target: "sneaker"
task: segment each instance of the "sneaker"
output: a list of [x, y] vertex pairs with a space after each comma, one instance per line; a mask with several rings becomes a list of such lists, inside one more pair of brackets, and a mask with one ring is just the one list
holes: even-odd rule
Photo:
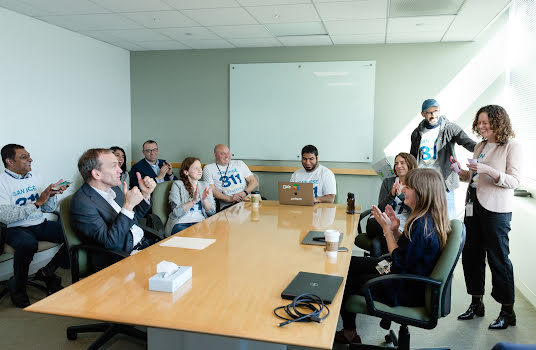
[[12, 277], [8, 280], [7, 285], [7, 287], [9, 291], [12, 302], [16, 307], [21, 308], [25, 308], [30, 305], [30, 302], [27, 294], [24, 287], [23, 290], [17, 290], [14, 278]]
[[52, 294], [62, 289], [64, 288], [61, 284], [61, 277], [58, 276], [54, 273], [53, 273], [49, 275], [45, 274], [44, 270], [42, 269], [41, 269], [36, 272], [34, 279], [42, 281], [45, 282], [49, 294]]

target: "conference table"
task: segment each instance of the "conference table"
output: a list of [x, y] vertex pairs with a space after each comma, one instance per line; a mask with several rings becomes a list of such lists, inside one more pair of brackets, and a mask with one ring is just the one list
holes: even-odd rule
[[[160, 242], [82, 280], [28, 307], [27, 311], [148, 327], [148, 349], [285, 349], [287, 345], [326, 349], [331, 349], [335, 332], [359, 215], [346, 214], [344, 205], [328, 204], [317, 204], [313, 206], [280, 205], [278, 201], [262, 201], [259, 208], [253, 208], [251, 203], [243, 202], [219, 213], [173, 236], [216, 239], [214, 243], [202, 250], [160, 246]], [[321, 323], [292, 323], [279, 328], [281, 320], [274, 315], [273, 309], [290, 302], [281, 298], [281, 292], [300, 271], [343, 276], [345, 279], [330, 307], [332, 313]], [[156, 273], [156, 265], [164, 260], [185, 266], [192, 266], [192, 278], [173, 293], [150, 291], [148, 279]], [[322, 246], [304, 245], [300, 242], [310, 230], [322, 231], [333, 228], [343, 233], [341, 245], [348, 248], [349, 252], [339, 252], [336, 259], [328, 259]]]

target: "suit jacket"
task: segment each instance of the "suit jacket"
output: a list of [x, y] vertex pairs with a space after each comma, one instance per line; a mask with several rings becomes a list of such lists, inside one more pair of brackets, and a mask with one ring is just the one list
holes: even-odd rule
[[[134, 186], [138, 186], [138, 181], [137, 177], [136, 172], [139, 172], [142, 178], [148, 176], [155, 179], [157, 176], [149, 164], [145, 159], [142, 159], [136, 163], [131, 169], [130, 174], [130, 188], [133, 188]], [[164, 181], [168, 181], [173, 180], [173, 176], [165, 174]], [[162, 167], [165, 162], [166, 161], [162, 159], [158, 159], [158, 164], [160, 168]]]
[[[101, 245], [110, 250], [117, 250], [129, 253], [133, 250], [133, 239], [130, 229], [141, 218], [150, 210], [151, 206], [144, 200], [137, 205], [134, 209], [134, 220], [132, 220], [122, 213], [117, 213], [111, 205], [98, 193], [89, 185], [89, 184], [85, 183], [73, 196], [70, 203], [70, 216], [71, 224], [84, 243]], [[116, 195], [115, 201], [121, 206], [124, 204], [124, 195], [119, 187], [112, 187]]]

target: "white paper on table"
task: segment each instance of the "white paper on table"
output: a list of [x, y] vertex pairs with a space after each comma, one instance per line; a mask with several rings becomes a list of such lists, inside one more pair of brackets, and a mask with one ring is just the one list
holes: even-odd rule
[[188, 237], [172, 237], [172, 238], [160, 244], [160, 246], [168, 247], [172, 247], [201, 250], [204, 249], [216, 241], [215, 239], [194, 238]]

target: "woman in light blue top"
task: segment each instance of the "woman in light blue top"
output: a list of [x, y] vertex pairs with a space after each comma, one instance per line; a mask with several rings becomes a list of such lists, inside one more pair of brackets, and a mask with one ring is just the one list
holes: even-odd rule
[[205, 219], [206, 217], [211, 216], [216, 213], [216, 207], [213, 195], [209, 185], [205, 182], [200, 180], [202, 176], [202, 170], [199, 158], [188, 157], [182, 162], [179, 174], [180, 180], [174, 181], [170, 191], [169, 200], [171, 211], [166, 226], [166, 234], [173, 234], [181, 231]]

